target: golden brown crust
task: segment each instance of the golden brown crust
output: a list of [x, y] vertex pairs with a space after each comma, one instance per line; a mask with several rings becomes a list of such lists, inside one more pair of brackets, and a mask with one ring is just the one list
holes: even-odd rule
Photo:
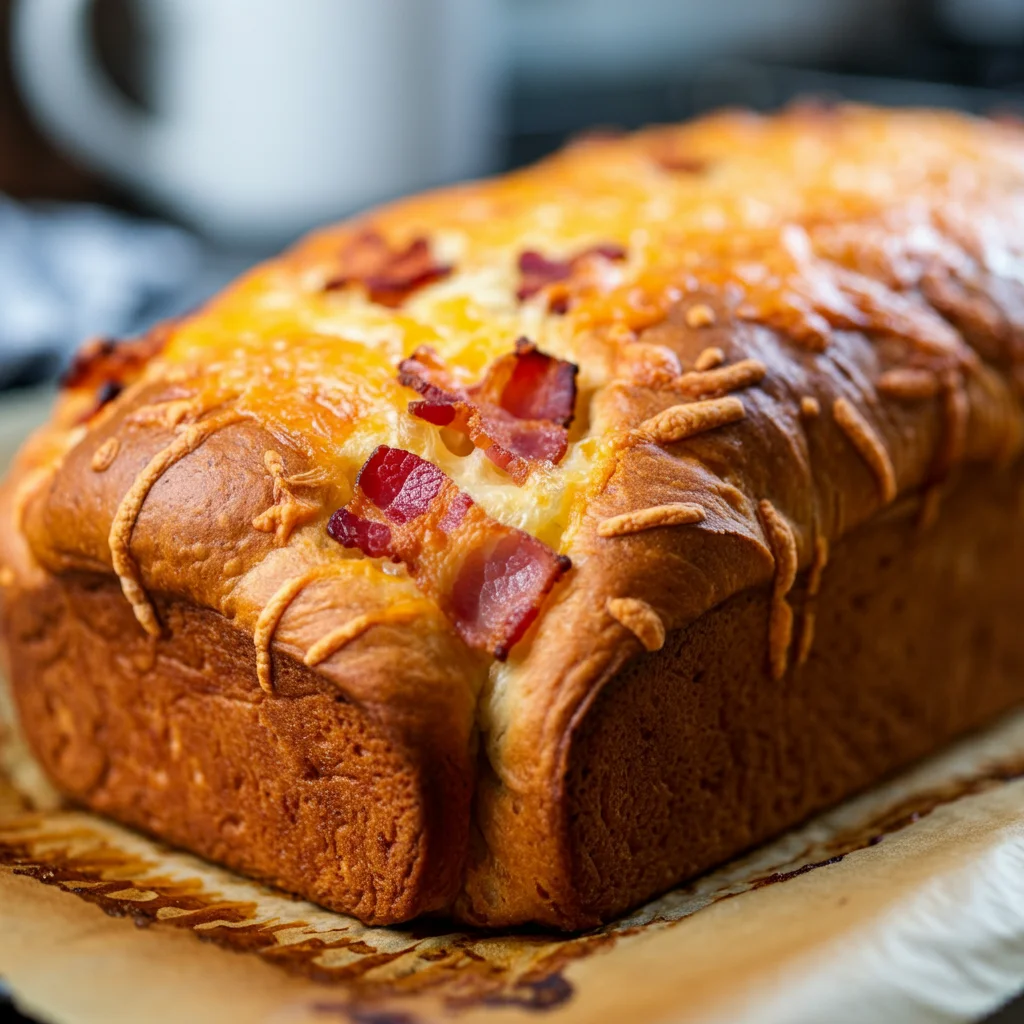
[[[278, 700], [278, 663], [289, 658], [389, 729], [402, 729], [412, 758], [431, 761], [438, 721], [455, 722], [442, 746], [461, 748], [461, 787], [472, 786], [476, 742], [484, 748], [469, 863], [454, 912], [489, 925], [534, 920], [571, 927], [592, 919], [574, 888], [564, 786], [577, 732], [605, 684], [631, 659], [742, 593], [774, 593], [758, 642], [777, 679], [811, 663], [824, 626], [820, 605], [794, 617], [792, 582], [860, 527], [884, 520], [906, 495], [925, 495], [940, 529], [939, 487], [954, 501], [965, 466], [996, 475], [1015, 463], [1023, 442], [1024, 306], [1015, 241], [1023, 228], [1024, 137], [1007, 126], [948, 115], [844, 108], [826, 114], [792, 111], [774, 118], [733, 115], [581, 145], [517, 175], [404, 202], [320, 234], [245, 278], [203, 311], [166, 332], [166, 345], [144, 369], [134, 365], [121, 396], [97, 409], [93, 378], [65, 394], [50, 426], [27, 449], [0, 499], [0, 562], [15, 575], [6, 604], [30, 606], [76, 572], [118, 578], [140, 626], [155, 644], [175, 642], [159, 608], [182, 606], [218, 616], [250, 641], [245, 663], [263, 700]], [[324, 532], [328, 515], [349, 500], [358, 468], [379, 443], [407, 449], [439, 465], [494, 518], [533, 534], [572, 560], [574, 568], [551, 592], [535, 625], [500, 667], [472, 652], [402, 570], [337, 547]], [[579, 394], [566, 457], [516, 485], [477, 452], [452, 451], [438, 429], [407, 413], [413, 393], [397, 383], [396, 363], [424, 343], [471, 382], [522, 335], [579, 367]], [[370, 228], [395, 252], [414, 251], [446, 270], [385, 305], [356, 280], [334, 289], [341, 254]], [[518, 262], [525, 249], [567, 261], [604, 244], [613, 258], [586, 257], [554, 293], [521, 294]], [[666, 151], [692, 153], [687, 170], [663, 159]]]
[[139, 624], [151, 635], [159, 635], [160, 627], [150, 601], [143, 586], [138, 566], [130, 552], [132, 534], [146, 498], [153, 487], [176, 462], [195, 451], [212, 433], [242, 421], [241, 415], [232, 411], [214, 416], [189, 426], [164, 448], [157, 452], [137, 476], [116, 509], [111, 526], [108, 541], [113, 568], [119, 579], [124, 595], [131, 605]]
[[[151, 638], [133, 625], [133, 613], [110, 578], [75, 574], [36, 592], [30, 602], [9, 606], [3, 626], [17, 654], [10, 668], [22, 727], [48, 776], [73, 799], [164, 839], [367, 922], [392, 923], [448, 906], [459, 886], [468, 828], [472, 776], [465, 733], [448, 709], [421, 707], [412, 722], [346, 699], [330, 679], [306, 669], [285, 655], [275, 658], [275, 693], [265, 695], [257, 685], [248, 637], [217, 614], [178, 603], [156, 602], [167, 637]], [[371, 671], [387, 671], [380, 647], [360, 651], [363, 665]]]
[[[149, 490], [131, 534], [131, 556], [145, 568], [145, 595], [159, 629], [147, 641], [108, 566], [102, 539], [135, 475], [167, 450], [168, 421], [147, 412], [128, 432], [122, 425], [135, 406], [130, 404], [108, 420], [104, 430], [121, 432], [119, 455], [102, 475], [90, 469], [95, 450], [107, 442], [87, 438], [68, 454], [60, 473], [33, 487], [26, 536], [49, 571], [42, 575], [26, 546], [14, 553], [39, 580], [26, 590], [22, 573], [3, 608], [11, 674], [26, 733], [52, 779], [71, 796], [101, 811], [337, 909], [385, 924], [448, 906], [458, 889], [466, 847], [475, 754], [474, 707], [482, 666], [450, 633], [442, 617], [400, 578], [388, 592], [361, 559], [311, 561], [312, 554], [279, 543], [274, 533], [244, 528], [275, 499], [275, 481], [264, 460], [273, 440], [252, 421], [237, 420], [209, 433], [191, 456], [172, 461]], [[238, 794], [222, 785], [205, 792], [199, 807], [184, 797], [169, 802], [164, 777], [173, 768], [159, 743], [144, 751], [126, 739], [133, 729], [166, 734], [178, 694], [197, 684], [201, 692], [183, 702], [194, 706], [193, 758], [220, 758], [222, 775], [237, 771], [253, 777], [253, 792], [237, 812]], [[328, 792], [303, 803], [299, 822], [283, 815], [295, 793], [310, 786], [294, 769], [320, 741], [296, 720], [310, 704], [295, 699], [295, 679], [321, 693], [308, 729], [322, 729], [337, 778], [373, 778], [380, 790], [372, 812], [354, 802], [368, 791], [352, 782], [344, 805]], [[64, 765], [57, 765], [47, 750], [70, 743], [49, 704], [41, 705], [36, 680], [47, 672], [77, 706], [124, 707], [117, 729], [85, 720]], [[288, 730], [273, 745], [262, 736], [254, 688], [282, 714]], [[130, 762], [101, 790], [90, 784], [89, 763]], [[246, 696], [222, 700], [186, 668], [210, 664], [218, 685]], [[375, 629], [354, 632], [344, 650], [336, 635], [339, 619], [350, 622], [375, 613]], [[95, 511], [78, 523], [83, 473], [102, 481], [91, 493]], [[247, 832], [224, 837], [220, 824], [232, 815], [248, 817]], [[397, 610], [404, 601], [416, 605], [415, 640]], [[53, 663], [39, 661], [39, 648], [78, 651]], [[366, 849], [371, 819], [389, 852]], [[153, 410], [150, 392], [136, 397], [137, 408]], [[53, 611], [61, 606], [90, 609], [86, 616]], [[180, 544], [179, 560], [155, 557]], [[132, 720], [132, 709], [148, 708], [146, 722]], [[243, 573], [248, 558], [258, 562], [258, 575]], [[333, 835], [329, 855], [321, 837]], [[312, 653], [316, 671], [302, 664]]]
[[[702, 871], [915, 760], [962, 731], [979, 726], [1021, 700], [1024, 638], [1015, 620], [1001, 611], [1024, 600], [1024, 538], [1013, 492], [1023, 484], [1020, 471], [1011, 477], [966, 480], [929, 535], [919, 534], [911, 502], [885, 523], [867, 524], [839, 545], [821, 580], [817, 636], [804, 667], [792, 669], [781, 685], [769, 678], [765, 622], [774, 600], [768, 587], [738, 595], [669, 638], [658, 655], [639, 657], [606, 686], [576, 731], [563, 798], [577, 920], [607, 918], [663, 889], [665, 876]], [[810, 571], [795, 586], [792, 597], [798, 610], [809, 599]]]

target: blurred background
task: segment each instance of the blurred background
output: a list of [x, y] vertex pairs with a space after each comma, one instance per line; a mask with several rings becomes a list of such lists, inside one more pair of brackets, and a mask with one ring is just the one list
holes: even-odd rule
[[[125, 336], [195, 306], [250, 264], [274, 252], [311, 226], [414, 189], [522, 165], [549, 152], [583, 129], [685, 119], [724, 105], [771, 109], [805, 96], [1024, 114], [1024, 0], [0, 0], [0, 456], [47, 410], [38, 390], [52, 385], [76, 345], [89, 335]], [[15, 1020], [0, 978], [0, 1018]], [[991, 1020], [1024, 1020], [1021, 1002]]]
[[726, 104], [772, 109], [797, 96], [845, 97], [878, 103], [953, 106], [981, 113], [1024, 111], [1024, 0], [379, 0], [0, 0], [0, 403], [12, 404], [15, 390], [55, 379], [75, 344], [93, 334], [123, 336], [197, 304], [252, 262], [276, 250], [310, 227], [404, 192], [531, 162], [586, 128], [683, 119]]

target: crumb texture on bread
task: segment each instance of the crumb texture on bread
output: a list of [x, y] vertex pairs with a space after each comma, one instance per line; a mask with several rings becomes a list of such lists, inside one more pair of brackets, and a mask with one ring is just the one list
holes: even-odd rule
[[[815, 614], [799, 614], [795, 599], [818, 589], [819, 640], [830, 569], [826, 554], [915, 501], [925, 527], [939, 522], [970, 480], [1014, 472], [1024, 436], [1024, 276], [1024, 131], [1012, 124], [937, 112], [801, 106], [770, 118], [735, 112], [628, 136], [584, 139], [531, 169], [403, 201], [317, 234], [248, 274], [198, 312], [122, 349], [96, 342], [75, 364], [51, 423], [27, 445], [0, 496], [3, 632], [22, 713], [40, 748], [59, 734], [58, 711], [35, 701], [21, 654], [34, 632], [10, 625], [88, 580], [130, 611], [131, 640], [109, 636], [111, 651], [147, 641], [172, 658], [183, 608], [216, 618], [262, 715], [295, 702], [282, 685], [289, 672], [318, 681], [397, 753], [378, 770], [411, 786], [381, 803], [447, 865], [431, 880], [404, 861], [410, 893], [375, 911], [310, 865], [276, 877], [297, 891], [377, 921], [445, 907], [471, 922], [583, 925], [679, 879], [696, 862], [681, 855], [613, 896], [581, 897], [574, 813], [600, 814], [600, 801], [575, 805], [566, 793], [576, 736], [605, 686], [627, 665], [687, 659], [676, 642], [714, 610], [767, 593], [759, 636], [735, 635], [769, 687], [785, 687], [815, 656]], [[463, 565], [499, 544], [545, 554], [549, 572], [506, 633], [464, 627], [483, 605], [452, 595], [471, 575], [492, 612], [504, 603], [486, 558], [471, 572]], [[68, 774], [60, 780], [83, 801], [261, 876], [273, 877], [270, 838], [223, 848], [148, 813], [146, 785], [79, 791]], [[417, 508], [378, 480], [376, 506], [359, 472], [383, 445], [443, 472], [420, 478]], [[316, 829], [337, 829], [348, 804], [315, 802]], [[846, 788], [839, 786], [770, 819], [779, 827]], [[361, 741], [337, 741], [337, 771], [348, 773]], [[340, 541], [327, 525], [339, 510], [359, 508]], [[91, 735], [96, 757], [125, 742], [102, 729]], [[539, 555], [509, 576], [519, 587], [544, 559]], [[263, 748], [256, 759], [272, 775], [282, 752]], [[619, 837], [623, 872], [642, 859]], [[425, 812], [428, 790], [454, 817]], [[440, 756], [446, 766], [432, 790], [425, 781]], [[823, 744], [844, 724], [823, 720]], [[448, 505], [425, 511], [442, 485]], [[367, 884], [395, 885], [383, 867]], [[861, 786], [897, 761], [855, 777]], [[671, 736], [651, 739], [654, 760]], [[726, 857], [741, 839], [713, 847]]]

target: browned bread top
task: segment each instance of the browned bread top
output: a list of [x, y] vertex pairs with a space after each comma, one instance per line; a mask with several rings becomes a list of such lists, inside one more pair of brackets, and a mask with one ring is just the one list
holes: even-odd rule
[[[805, 108], [768, 119], [735, 113], [627, 137], [586, 139], [529, 171], [405, 201], [314, 236], [131, 354], [96, 351], [77, 365], [51, 426], [26, 449], [6, 490], [0, 578], [10, 592], [32, 587], [40, 572], [115, 572], [143, 630], [160, 631], [151, 595], [169, 595], [220, 612], [252, 635], [261, 684], [272, 689], [271, 647], [318, 667], [355, 700], [402, 710], [408, 729], [482, 728], [494, 771], [512, 791], [554, 773], [570, 723], [602, 680], [638, 649], [657, 650], [666, 635], [742, 589], [775, 580], [770, 656], [776, 677], [799, 655], [786, 595], [799, 567], [823, 567], [831, 543], [908, 492], [927, 492], [926, 514], [936, 514], [942, 486], [963, 462], [1008, 463], [1022, 445], [1024, 134], [1017, 126], [940, 113]], [[380, 444], [413, 453], [442, 470], [494, 522], [521, 529], [573, 564], [536, 593], [540, 615], [503, 664], [455, 627], [445, 566], [439, 529], [417, 551], [430, 572], [340, 546], [326, 530], [330, 515], [360, 499], [356, 475]], [[480, 418], [473, 397], [521, 338], [578, 370], [572, 422], [557, 457], [525, 459], [521, 473], [495, 459], [496, 423]], [[410, 404], [434, 395], [398, 366], [427, 346], [461, 402], [445, 424], [410, 412]]]

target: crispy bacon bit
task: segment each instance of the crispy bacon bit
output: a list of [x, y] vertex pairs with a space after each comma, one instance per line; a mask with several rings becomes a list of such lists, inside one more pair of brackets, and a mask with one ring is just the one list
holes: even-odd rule
[[113, 366], [113, 356], [117, 351], [118, 343], [112, 338], [93, 338], [88, 341], [76, 352], [71, 364], [60, 379], [60, 387], [84, 387], [89, 383], [98, 384], [102, 383], [103, 372]]
[[391, 557], [394, 562], [402, 561], [399, 557], [393, 554], [391, 549], [392, 537], [391, 530], [387, 525], [362, 518], [351, 513], [345, 508], [340, 508], [331, 518], [328, 525], [328, 531], [332, 538], [348, 548], [357, 548], [369, 557]]
[[704, 174], [710, 167], [709, 160], [695, 155], [692, 151], [687, 149], [685, 141], [677, 137], [659, 137], [651, 148], [650, 153], [655, 163], [666, 171], [695, 176]]
[[409, 412], [439, 427], [449, 427], [463, 434], [521, 485], [537, 461], [560, 462], [568, 446], [568, 428], [574, 416], [577, 366], [542, 353], [525, 337], [517, 342], [514, 352], [495, 360], [480, 383], [466, 388], [457, 383], [433, 349], [422, 347], [399, 365], [399, 382], [423, 395], [422, 400], [410, 403]]
[[372, 302], [392, 308], [402, 305], [413, 292], [449, 275], [453, 268], [449, 265], [437, 263], [431, 253], [429, 242], [425, 237], [416, 237], [403, 249], [392, 249], [388, 242], [377, 231], [367, 230], [350, 240], [338, 256], [337, 274], [324, 284], [325, 291], [338, 290], [357, 284], [364, 286]]
[[[109, 390], [116, 387], [118, 391], [138, 377], [145, 365], [163, 349], [170, 334], [169, 325], [161, 325], [140, 338], [121, 342], [108, 338], [97, 338], [86, 343], [79, 349], [61, 380], [61, 386], [67, 389], [92, 388]], [[107, 401], [116, 396], [111, 394]]]
[[[521, 282], [516, 294], [520, 301], [527, 300], [548, 286], [568, 281], [582, 262], [594, 256], [611, 261], [619, 261], [626, 258], [626, 249], [618, 244], [610, 243], [592, 246], [567, 259], [553, 260], [534, 250], [526, 250], [519, 256], [518, 267], [521, 277]], [[568, 309], [568, 294], [553, 295], [549, 307], [552, 312], [563, 313]]]
[[124, 385], [118, 381], [110, 380], [106, 380], [100, 387], [97, 392], [96, 397], [97, 406], [100, 408], [116, 398], [124, 390]]
[[113, 358], [117, 351], [117, 340], [109, 338], [94, 338], [84, 343], [76, 352], [69, 366], [61, 379], [61, 386], [65, 388], [77, 388], [92, 384], [103, 384], [103, 378], [113, 367]]
[[700, 175], [707, 171], [709, 165], [707, 161], [696, 157], [689, 157], [682, 154], [678, 155], [667, 155], [658, 161], [665, 170], [695, 175]]
[[80, 416], [80, 422], [88, 422], [105, 406], [119, 395], [125, 387], [140, 376], [147, 363], [163, 349], [169, 336], [172, 324], [168, 323], [154, 328], [141, 338], [121, 342], [108, 338], [93, 339], [82, 346], [76, 354], [61, 380], [61, 386], [66, 389], [85, 390], [91, 388], [94, 392], [93, 404]]
[[331, 517], [327, 533], [345, 547], [358, 549], [370, 557], [388, 557], [403, 564], [425, 594], [437, 602], [461, 637], [470, 645], [503, 660], [535, 618], [544, 597], [572, 563], [529, 534], [493, 520], [434, 465], [407, 451], [380, 445], [359, 471], [354, 497]]
[[78, 423], [85, 424], [92, 420], [107, 404], [115, 399], [124, 389], [121, 383], [111, 380], [107, 380], [100, 385], [94, 394], [92, 403], [78, 418]]
[[134, 341], [117, 342], [110, 338], [99, 338], [82, 345], [60, 383], [63, 388], [82, 390], [94, 388], [92, 403], [79, 418], [79, 423], [87, 423], [107, 404], [115, 399], [141, 372], [147, 361], [163, 347], [165, 337], [159, 336], [156, 344], [149, 336]]
[[527, 338], [519, 338], [514, 353], [495, 363], [489, 376], [492, 380], [500, 377], [499, 369], [512, 368], [496, 401], [504, 410], [520, 420], [546, 420], [568, 428], [574, 418], [577, 366], [570, 362], [556, 359], [541, 352]]

